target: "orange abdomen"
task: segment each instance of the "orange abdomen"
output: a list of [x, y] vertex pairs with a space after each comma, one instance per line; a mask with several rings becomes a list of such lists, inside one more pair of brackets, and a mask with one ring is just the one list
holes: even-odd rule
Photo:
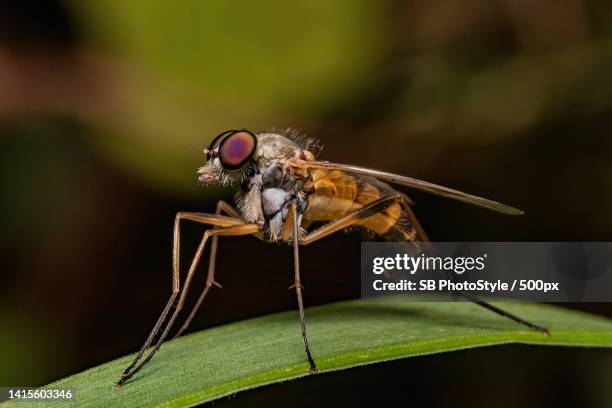
[[[303, 223], [305, 227], [316, 221], [333, 221], [349, 213], [365, 206], [387, 195], [378, 188], [372, 184], [337, 170], [318, 170], [311, 171], [314, 191], [309, 197], [309, 206], [304, 215]], [[361, 226], [379, 235], [384, 235], [396, 224], [402, 213], [400, 203], [394, 203], [381, 212], [359, 221], [357, 225]]]

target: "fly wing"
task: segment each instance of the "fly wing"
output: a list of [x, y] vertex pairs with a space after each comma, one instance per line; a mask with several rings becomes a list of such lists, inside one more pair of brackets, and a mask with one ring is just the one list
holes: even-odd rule
[[437, 195], [458, 200], [495, 211], [511, 215], [521, 215], [525, 212], [516, 208], [488, 199], [424, 181], [413, 178], [363, 167], [342, 164], [332, 163], [325, 161], [308, 161], [295, 159], [291, 159], [288, 164], [300, 168], [314, 168], [343, 171], [349, 173], [369, 176], [392, 183], [405, 186]]

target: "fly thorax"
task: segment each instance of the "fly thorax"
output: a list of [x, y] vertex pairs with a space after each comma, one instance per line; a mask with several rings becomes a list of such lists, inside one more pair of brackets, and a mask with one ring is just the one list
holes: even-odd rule
[[287, 171], [276, 161], [272, 161], [266, 167], [262, 169], [262, 178], [261, 201], [262, 209], [267, 222], [269, 238], [274, 241], [279, 240], [292, 203], [296, 203], [297, 207], [297, 211], [301, 220], [301, 215], [306, 208], [308, 201], [306, 195], [301, 191], [302, 181]]

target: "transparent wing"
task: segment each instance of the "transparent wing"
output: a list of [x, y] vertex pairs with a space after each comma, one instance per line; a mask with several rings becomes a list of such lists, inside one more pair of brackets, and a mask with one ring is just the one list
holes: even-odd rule
[[388, 182], [413, 188], [431, 193], [437, 195], [454, 199], [506, 214], [513, 215], [520, 215], [524, 213], [522, 210], [494, 201], [481, 197], [413, 178], [362, 167], [357, 166], [333, 163], [325, 161], [308, 161], [293, 159], [292, 158], [288, 164], [298, 167], [303, 167], [324, 169], [331, 170], [338, 170], [350, 173], [369, 176]]

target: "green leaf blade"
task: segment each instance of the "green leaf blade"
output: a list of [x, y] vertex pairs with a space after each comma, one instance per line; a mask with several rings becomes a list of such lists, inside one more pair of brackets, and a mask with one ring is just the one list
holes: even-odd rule
[[[519, 303], [504, 303], [502, 307], [526, 319], [550, 327], [551, 335], [547, 337], [469, 303], [410, 302], [400, 298], [386, 298], [367, 301], [349, 301], [307, 309], [306, 318], [311, 349], [320, 372], [344, 369], [360, 365], [413, 356], [508, 343], [598, 347], [612, 347], [612, 320], [550, 306]], [[190, 406], [255, 387], [309, 375], [301, 337], [297, 312], [285, 312], [229, 324], [193, 334], [165, 344], [148, 365], [120, 389], [112, 385], [134, 356], [127, 356], [53, 383], [49, 387], [75, 389], [75, 402], [86, 406], [175, 407]], [[43, 406], [43, 403], [21, 403], [17, 406]], [[53, 403], [57, 408], [65, 404]]]

